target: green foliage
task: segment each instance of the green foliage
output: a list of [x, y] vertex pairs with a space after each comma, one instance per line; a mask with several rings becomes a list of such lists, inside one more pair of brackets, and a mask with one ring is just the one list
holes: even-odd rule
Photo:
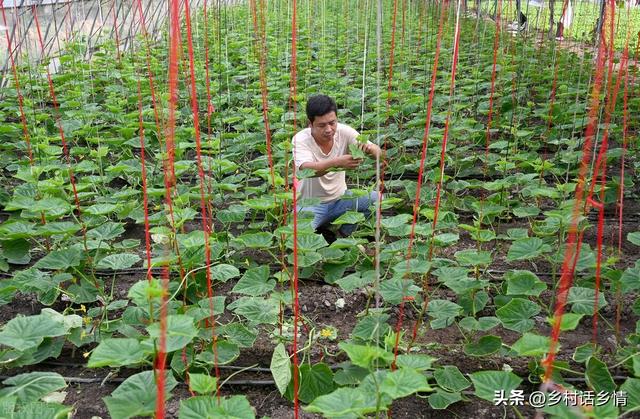
[[[128, 377], [110, 396], [104, 398], [104, 401], [112, 418], [117, 419], [124, 419], [139, 416], [150, 416], [155, 412], [155, 408], [157, 396], [156, 378], [153, 371], [145, 371]], [[165, 396], [168, 400], [171, 396], [171, 390], [178, 384], [170, 372], [166, 372], [165, 385]]]
[[[584, 238], [560, 330], [582, 332], [597, 308], [601, 335], [612, 333], [615, 293], [627, 297], [640, 289], [640, 267], [633, 249], [640, 244], [640, 232], [628, 231], [620, 255], [604, 240], [600, 291], [594, 285], [596, 262], [593, 215], [574, 210], [581, 165], [584, 132], [591, 121], [594, 58], [586, 45], [548, 42], [532, 30], [514, 38], [500, 30], [496, 74], [492, 74], [493, 42], [478, 42], [477, 33], [493, 38], [495, 20], [462, 17], [459, 57], [454, 97], [448, 98], [450, 74], [437, 67], [428, 139], [423, 137], [436, 41], [423, 22], [436, 21], [439, 10], [424, 2], [403, 3], [401, 33], [398, 21], [394, 73], [388, 93], [374, 94], [380, 81], [373, 47], [365, 51], [371, 11], [350, 2], [322, 1], [298, 8], [297, 95], [292, 93], [290, 34], [291, 11], [284, 2], [272, 2], [264, 11], [266, 80], [260, 78], [260, 53], [249, 7], [227, 4], [210, 11], [208, 33], [202, 27], [203, 16], [194, 13], [195, 78], [201, 137], [197, 145], [187, 79], [180, 78], [175, 96], [169, 99], [167, 39], [130, 39], [119, 60], [113, 39], [94, 44], [90, 63], [85, 40], [63, 44], [53, 81], [60, 109], [53, 113], [44, 67], [29, 69], [18, 60], [22, 104], [12, 81], [0, 93], [1, 186], [0, 261], [0, 304], [10, 314], [16, 301], [55, 307], [34, 316], [9, 316], [0, 329], [0, 364], [10, 376], [70, 349], [87, 357], [88, 368], [140, 368], [158, 360], [162, 316], [166, 314], [167, 392], [184, 380], [198, 396], [180, 401], [179, 418], [254, 418], [256, 413], [245, 396], [212, 397], [219, 384], [213, 370], [257, 352], [272, 353], [270, 369], [279, 393], [293, 399], [292, 339], [297, 331], [299, 398], [309, 412], [346, 419], [382, 415], [396, 399], [417, 394], [439, 411], [463, 400], [472, 383], [476, 396], [492, 402], [495, 390], [516, 389], [524, 380], [511, 371], [470, 371], [463, 358], [507, 364], [503, 357], [527, 357], [531, 363], [530, 382], [538, 381], [541, 359], [549, 350], [548, 324], [552, 323], [568, 233], [574, 230]], [[369, 140], [386, 148], [381, 223], [352, 210], [331, 221], [334, 227], [357, 223], [356, 234], [330, 243], [310, 227], [310, 219], [300, 212], [297, 218], [297, 271], [292, 270], [294, 244], [291, 145], [293, 126], [304, 128], [304, 98], [321, 91], [330, 92], [338, 103], [340, 121], [359, 128], [361, 144]], [[53, 373], [26, 373], [4, 381], [0, 409], [18, 417], [64, 417], [71, 409], [46, 398], [66, 385]], [[637, 199], [636, 118], [623, 118], [623, 95], [619, 93], [609, 123], [601, 120], [597, 130], [621, 142], [609, 144], [605, 204], [607, 215], [616, 206], [623, 137], [628, 139], [624, 182], [626, 199]], [[104, 400], [112, 417], [152, 416], [155, 411], [156, 375], [138, 370]], [[591, 389], [614, 391], [613, 365], [599, 348], [560, 340], [578, 366], [558, 363], [552, 379], [561, 382], [568, 369], [585, 377]], [[638, 376], [640, 328], [626, 325], [615, 343], [616, 375], [623, 369]], [[356, 145], [349, 152], [364, 162], [346, 174], [349, 189], [358, 197], [376, 189], [376, 168]], [[586, 40], [596, 12], [580, 8], [568, 36]], [[627, 378], [620, 388], [630, 397], [622, 412], [637, 412], [638, 379]], [[630, 21], [621, 15], [614, 45], [620, 48], [627, 28], [638, 28], [637, 10], [630, 9]], [[442, 31], [440, 64], [452, 61], [453, 30]], [[19, 108], [25, 109], [34, 161], [28, 161]], [[592, 409], [592, 417], [617, 417], [619, 409], [609, 404]], [[391, 29], [392, 1], [383, 2], [382, 27]], [[447, 366], [432, 356], [444, 347], [458, 363]], [[169, 105], [176, 107], [173, 143], [167, 138]], [[640, 101], [627, 94], [626, 116], [638, 115]], [[392, 30], [384, 30], [380, 41], [387, 60]], [[204, 74], [204, 35], [208, 35], [210, 74]], [[264, 122], [271, 124], [271, 155], [267, 156]], [[58, 121], [68, 139], [68, 157], [58, 138]], [[441, 171], [440, 153], [446, 123], [449, 135]], [[566, 418], [571, 411], [545, 406], [548, 414]], [[616, 70], [607, 84], [627, 90]], [[295, 172], [299, 182], [316, 174], [305, 168]], [[205, 88], [213, 92], [211, 103], [201, 106]], [[267, 89], [265, 115], [260, 97], [263, 80]], [[145, 170], [143, 179], [140, 134], [144, 134]], [[547, 9], [535, 23], [547, 29]], [[298, 304], [298, 325], [292, 323], [294, 299]], [[139, 78], [154, 76], [155, 91]], [[146, 184], [148, 215], [143, 208], [143, 180]], [[145, 255], [147, 221], [151, 262]], [[410, 316], [397, 336], [394, 326]], [[639, 301], [628, 308], [640, 314]], [[30, 312], [27, 304], [15, 312]]]

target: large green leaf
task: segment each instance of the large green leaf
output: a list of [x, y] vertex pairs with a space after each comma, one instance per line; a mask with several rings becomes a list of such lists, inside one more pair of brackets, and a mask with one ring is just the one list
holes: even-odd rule
[[496, 315], [500, 320], [505, 328], [523, 333], [531, 329], [535, 323], [531, 318], [539, 313], [541, 309], [536, 303], [520, 298], [514, 298], [508, 303], [496, 311]]
[[460, 265], [465, 266], [485, 266], [491, 264], [492, 260], [492, 256], [491, 252], [485, 251], [479, 251], [475, 249], [466, 249], [456, 252], [454, 255], [456, 259]]
[[471, 384], [459, 370], [456, 366], [450, 366], [448, 365], [441, 368], [437, 368], [434, 372], [434, 377], [439, 386], [446, 390], [457, 392], [461, 391], [469, 387]]
[[542, 336], [532, 333], [524, 333], [522, 337], [512, 345], [512, 349], [521, 356], [540, 356], [544, 354], [549, 350], [550, 344], [550, 338], [546, 336]]
[[3, 381], [3, 384], [8, 386], [0, 390], [0, 397], [17, 397], [18, 402], [25, 403], [39, 400], [43, 397], [55, 391], [65, 388], [67, 384], [62, 376], [53, 372], [32, 372], [14, 376]]
[[[376, 410], [376, 402], [375, 397], [371, 397], [364, 393], [364, 391], [358, 388], [341, 387], [331, 393], [316, 398], [305, 410], [312, 413], [319, 413], [329, 418], [356, 419], [364, 416], [364, 414], [372, 412]], [[381, 408], [386, 411], [386, 406]]]
[[594, 357], [590, 357], [587, 362], [586, 367], [585, 376], [588, 384], [596, 393], [603, 392], [610, 393], [615, 392], [617, 386], [616, 385], [606, 365], [601, 361]]
[[96, 267], [100, 269], [108, 269], [115, 270], [126, 269], [131, 267], [141, 260], [139, 256], [135, 254], [127, 253], [122, 253], [118, 254], [114, 254], [106, 256], [97, 262]]
[[340, 364], [341, 369], [338, 369], [334, 375], [334, 382], [340, 386], [353, 385], [361, 384], [362, 380], [370, 373], [367, 369], [354, 365], [349, 362], [345, 362]]
[[347, 292], [351, 292], [359, 288], [363, 288], [367, 285], [371, 284], [375, 279], [375, 271], [370, 270], [363, 272], [356, 272], [348, 275], [340, 279], [335, 282], [341, 288]]
[[396, 278], [380, 282], [380, 294], [385, 301], [390, 304], [400, 304], [403, 300], [414, 299], [418, 294], [421, 289], [415, 285], [413, 281], [409, 279]]
[[255, 412], [245, 396], [237, 395], [236, 396], [224, 397], [219, 400], [210, 396], [197, 396], [180, 402], [179, 419], [255, 419]]
[[446, 409], [450, 405], [459, 401], [463, 399], [460, 393], [456, 392], [453, 393], [441, 390], [442, 389], [437, 388], [435, 392], [428, 397], [429, 405], [434, 409], [439, 410]]
[[17, 411], [13, 413], [12, 419], [38, 419], [42, 418], [59, 419], [66, 419], [70, 417], [74, 407], [72, 406], [68, 406], [58, 403], [35, 401], [19, 405]]
[[25, 239], [16, 239], [0, 242], [2, 246], [2, 253], [8, 262], [12, 264], [24, 265], [29, 263], [31, 259], [30, 251], [31, 247], [30, 243]]
[[620, 280], [621, 286], [621, 291], [624, 293], [628, 293], [640, 289], [640, 262], [636, 262], [636, 264], [634, 267], [630, 267], [625, 270]]
[[429, 392], [434, 390], [432, 388], [428, 383], [425, 375], [415, 370], [406, 368], [400, 368], [387, 374], [380, 386], [380, 391], [385, 393], [394, 399], [401, 398], [419, 392]]
[[393, 266], [393, 270], [398, 276], [402, 276], [410, 274], [425, 274], [429, 272], [431, 265], [431, 263], [422, 259], [411, 258], [413, 259], [401, 261]]
[[365, 368], [370, 368], [373, 362], [377, 360], [380, 360], [382, 364], [393, 361], [394, 355], [377, 346], [365, 345], [359, 345], [346, 342], [340, 342], [338, 345], [340, 349], [345, 351], [353, 364]]
[[204, 395], [208, 394], [212, 394], [217, 390], [216, 383], [216, 377], [212, 377], [207, 374], [189, 373], [189, 386], [192, 391], [196, 393]]
[[[564, 331], [573, 330], [577, 327], [580, 321], [584, 316], [583, 314], [569, 313], [563, 313], [561, 320], [560, 330]], [[547, 318], [547, 322], [552, 326], [554, 325], [555, 321], [555, 316]]]
[[34, 224], [26, 221], [18, 220], [20, 221], [7, 221], [1, 224], [0, 225], [0, 236], [4, 239], [30, 238], [35, 235]]
[[217, 280], [222, 282], [226, 282], [228, 280], [232, 278], [238, 277], [240, 275], [240, 271], [235, 266], [227, 264], [219, 264], [211, 267], [211, 275], [213, 280]]
[[[307, 252], [311, 251], [315, 251], [323, 247], [329, 246], [327, 242], [321, 234], [311, 233], [302, 233], [297, 235], [297, 241], [298, 251]], [[287, 248], [293, 249], [293, 238], [291, 235], [286, 242]]]
[[275, 288], [275, 282], [273, 279], [269, 279], [269, 266], [260, 266], [260, 267], [248, 269], [234, 287], [232, 292], [244, 294], [252, 296], [260, 296], [266, 294]]
[[240, 347], [249, 348], [253, 346], [255, 341], [257, 337], [258, 331], [254, 329], [250, 329], [242, 323], [236, 322], [232, 322], [234, 323], [229, 323], [223, 326], [219, 329], [219, 333], [227, 337], [230, 342], [234, 343]]
[[[333, 379], [333, 373], [327, 364], [319, 363], [312, 366], [305, 363], [299, 367], [299, 388], [298, 399], [304, 403], [310, 403], [318, 397], [330, 393], [336, 388]], [[290, 381], [287, 391], [287, 397], [292, 399], [293, 395], [293, 381]]]
[[65, 335], [69, 328], [65, 326], [64, 322], [57, 321], [49, 316], [41, 314], [27, 317], [21, 316], [15, 317], [8, 322], [0, 333], [0, 344], [14, 348], [18, 350], [23, 351], [36, 347], [41, 344], [45, 337], [53, 337]]
[[407, 214], [400, 214], [390, 217], [386, 217], [381, 220], [381, 226], [386, 229], [392, 229], [397, 228], [408, 223], [412, 219], [411, 215]]
[[461, 314], [462, 307], [457, 304], [447, 300], [438, 299], [436, 300], [431, 300], [428, 304], [427, 311], [431, 317], [437, 318], [449, 318], [456, 317]]
[[526, 260], [530, 260], [549, 252], [552, 250], [550, 245], [544, 243], [543, 240], [537, 237], [526, 237], [528, 238], [519, 239], [513, 242], [513, 243], [509, 249], [507, 256], [507, 261]]
[[137, 339], [123, 338], [106, 338], [93, 350], [87, 366], [90, 368], [98, 368], [107, 366], [112, 367], [117, 367], [140, 363], [146, 358], [142, 346]]
[[65, 270], [71, 267], [75, 267], [79, 265], [83, 259], [82, 251], [79, 248], [74, 247], [66, 249], [52, 251], [44, 257], [36, 262], [34, 266], [36, 268], [59, 270]]
[[546, 284], [538, 279], [538, 278], [533, 272], [526, 270], [516, 270], [505, 273], [505, 278], [507, 281], [507, 295], [524, 295], [539, 296], [542, 291], [546, 290]]
[[640, 246], [640, 231], [636, 232], [629, 232], [627, 235], [627, 240], [634, 244], [638, 246]]
[[216, 353], [214, 354], [212, 348], [200, 353], [196, 358], [197, 360], [208, 364], [212, 367], [216, 365], [225, 365], [237, 359], [240, 353], [239, 347], [235, 344], [219, 338], [216, 345]]
[[[434, 236], [434, 245], [441, 247], [451, 246], [459, 241], [460, 237], [457, 233], [445, 233]], [[481, 230], [478, 232], [476, 232], [473, 238], [479, 241], [483, 241], [484, 242], [493, 240], [496, 234], [489, 230]]]
[[[298, 253], [298, 266], [302, 268], [310, 267], [315, 265], [322, 260], [322, 256], [320, 253], [313, 251], [307, 251], [309, 252]], [[293, 253], [289, 253], [287, 261], [291, 264], [293, 264]]]
[[399, 354], [396, 360], [396, 366], [399, 367], [409, 368], [420, 371], [432, 369], [432, 363], [436, 361], [437, 358], [422, 354]]
[[242, 297], [228, 306], [228, 308], [234, 310], [235, 313], [244, 317], [252, 324], [276, 324], [278, 321], [279, 308], [280, 308], [278, 301], [272, 298], [264, 299], [260, 297]]
[[258, 210], [267, 210], [275, 207], [276, 203], [273, 197], [267, 196], [261, 196], [263, 197], [247, 199], [244, 203], [250, 208]]
[[484, 356], [492, 354], [498, 351], [502, 346], [502, 341], [500, 337], [492, 335], [486, 335], [479, 338], [477, 342], [470, 342], [465, 345], [465, 354], [473, 356]]
[[[172, 352], [182, 348], [188, 344], [197, 336], [198, 332], [196, 328], [192, 317], [185, 315], [170, 315], [166, 317], [166, 352]], [[151, 338], [158, 341], [160, 337], [160, 323], [155, 323], [152, 325], [146, 328]]]
[[539, 208], [535, 206], [525, 206], [521, 207], [518, 207], [513, 209], [513, 213], [516, 217], [520, 218], [529, 217], [533, 217], [537, 216], [540, 212]]
[[270, 369], [276, 385], [281, 395], [283, 396], [292, 377], [291, 370], [291, 364], [290, 359], [282, 342], [275, 347], [271, 360]]
[[[156, 379], [153, 371], [145, 371], [129, 377], [117, 388], [112, 392], [111, 396], [103, 398], [112, 419], [126, 419], [138, 416], [151, 416], [154, 414], [157, 397], [157, 388]], [[170, 371], [165, 371], [165, 401], [171, 397], [171, 390], [178, 384]]]
[[37, 231], [38, 235], [46, 237], [54, 235], [73, 234], [78, 231], [82, 228], [79, 224], [67, 221], [62, 221], [60, 222], [50, 222], [44, 225], [38, 226]]
[[351, 332], [352, 337], [360, 339], [364, 341], [372, 341], [377, 342], [381, 341], [380, 337], [384, 337], [390, 331], [390, 327], [387, 322], [390, 316], [386, 313], [374, 312], [370, 312], [369, 314], [359, 320], [358, 322]]
[[481, 371], [470, 374], [470, 377], [474, 385], [475, 395], [485, 400], [493, 402], [496, 391], [504, 391], [504, 394], [509, 395], [511, 391], [517, 388], [523, 380], [513, 373], [505, 371]]
[[244, 221], [248, 208], [242, 205], [232, 204], [227, 208], [217, 211], [215, 215], [218, 220], [223, 223], [239, 223]]
[[197, 305], [192, 305], [187, 309], [185, 314], [191, 317], [197, 322], [206, 318], [211, 318], [212, 314], [214, 316], [220, 314], [224, 312], [225, 304], [225, 296], [215, 296], [210, 298], [212, 299], [207, 298], [200, 300]]
[[354, 211], [347, 211], [331, 223], [335, 225], [352, 224], [356, 224], [361, 222], [365, 220], [364, 214], [360, 212]]
[[95, 204], [83, 210], [84, 213], [94, 215], [105, 215], [116, 211], [118, 205], [106, 203], [104, 204]]
[[[571, 311], [577, 314], [592, 315], [594, 311], [595, 303], [595, 296], [596, 294], [594, 289], [574, 286], [570, 290], [567, 299], [567, 303], [571, 305]], [[607, 305], [607, 302], [603, 293], [599, 291], [598, 296], [598, 310]]]
[[111, 222], [107, 222], [91, 230], [86, 233], [87, 238], [95, 239], [105, 241], [114, 239], [118, 237], [125, 232], [125, 230], [122, 223]]
[[590, 357], [596, 353], [593, 343], [585, 343], [585, 344], [578, 346], [575, 350], [572, 358], [575, 362], [582, 363], [586, 363]]
[[626, 406], [622, 407], [623, 411], [635, 411], [640, 410], [640, 378], [629, 378], [620, 386], [620, 390], [626, 393], [627, 397], [627, 401]]
[[266, 232], [260, 232], [256, 233], [250, 233], [244, 234], [236, 238], [238, 241], [242, 242], [243, 245], [248, 248], [258, 249], [262, 248], [266, 249], [271, 247], [273, 239], [273, 234]]

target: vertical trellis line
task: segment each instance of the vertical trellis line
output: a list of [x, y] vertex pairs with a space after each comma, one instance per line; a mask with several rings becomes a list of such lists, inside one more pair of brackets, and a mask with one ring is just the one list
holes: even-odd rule
[[250, 0], [250, 7], [252, 16], [254, 32], [254, 37], [259, 60], [259, 75], [262, 103], [262, 112], [265, 131], [267, 154], [271, 181], [271, 185], [274, 191], [276, 187], [275, 174], [272, 151], [272, 141], [269, 123], [268, 114], [269, 109], [268, 104], [268, 96], [266, 74], [266, 29], [264, 3], [261, 2], [261, 8], [260, 24], [258, 21], [258, 14], [256, 0]]
[[[138, 100], [139, 122], [139, 135], [141, 151], [140, 150], [141, 172], [141, 177], [143, 200], [144, 221], [145, 231], [145, 245], [147, 268], [147, 272], [146, 274], [148, 281], [152, 281], [151, 245], [148, 204], [147, 181], [146, 163], [145, 160], [145, 142], [143, 118], [143, 106], [140, 82], [140, 78], [138, 76], [137, 83]], [[153, 310], [150, 310], [151, 318], [153, 315]]]
[[[78, 195], [73, 168], [71, 164], [71, 160], [69, 150], [65, 136], [60, 115], [59, 105], [57, 99], [52, 78], [48, 66], [47, 67], [47, 76], [49, 91], [53, 105], [54, 117], [55, 118], [63, 148], [63, 151], [69, 172], [69, 176], [73, 192], [76, 207], [79, 217], [81, 212], [80, 204]], [[36, 25], [37, 37], [42, 54], [41, 59], [44, 59], [44, 44], [40, 27], [36, 6], [35, 5], [31, 7]], [[83, 232], [86, 230], [83, 227]]]
[[[604, 204], [606, 181], [606, 154], [608, 150], [608, 143], [611, 119], [616, 105], [622, 74], [626, 60], [623, 58], [618, 71], [615, 86], [612, 82], [613, 78], [614, 44], [614, 34], [615, 6], [614, 4], [608, 17], [609, 21], [609, 70], [608, 78], [609, 82], [606, 101], [605, 109], [604, 129], [600, 148], [593, 171], [592, 182], [587, 199], [586, 210], [587, 212], [591, 204], [598, 209], [597, 244], [595, 279], [595, 287], [592, 340], [595, 346], [597, 339], [597, 334], [599, 293], [601, 278], [602, 253], [604, 230]], [[600, 175], [600, 180], [599, 203], [593, 199], [593, 194], [597, 183], [598, 175]]]
[[[166, 130], [167, 163], [168, 169], [165, 173], [165, 198], [168, 207], [172, 209], [171, 192], [171, 180], [175, 183], [175, 174], [173, 162], [173, 150], [175, 138], [176, 110], [178, 99], [178, 85], [179, 47], [180, 43], [179, 0], [170, 0], [169, 7], [170, 28], [169, 39], [169, 78], [168, 82], [169, 98], [169, 112]], [[156, 408], [155, 414], [157, 419], [165, 419], [165, 381], [167, 322], [167, 299], [169, 280], [169, 268], [165, 263], [163, 267], [162, 282], [162, 292], [160, 316], [160, 328], [159, 345], [155, 368], [157, 389]], [[175, 225], [172, 219], [172, 229]]]
[[489, 107], [487, 125], [485, 135], [485, 158], [483, 166], [483, 172], [486, 176], [487, 170], [487, 165], [489, 154], [489, 148], [491, 136], [491, 131], [493, 112], [495, 90], [495, 86], [497, 71], [497, 59], [499, 47], [501, 30], [501, 20], [502, 0], [497, 0], [496, 25], [493, 47], [493, 56], [492, 67], [491, 82], [489, 102]]
[[[382, 161], [376, 157], [376, 185], [378, 200], [376, 207], [376, 237], [379, 237], [381, 228], [382, 196], [384, 192], [384, 177], [387, 164], [386, 153], [388, 144], [386, 135], [384, 135]], [[390, 50], [390, 55], [385, 115], [385, 127], [389, 123], [393, 81], [393, 72], [395, 52], [397, 11], [398, 7], [398, 0], [394, 0], [392, 16], [392, 26]], [[382, 72], [382, 5], [380, 1], [378, 4], [378, 13], [376, 33], [377, 39], [377, 71], [376, 76], [377, 88], [376, 101], [379, 101], [380, 93], [379, 82]], [[376, 267], [376, 284], [379, 280], [380, 271], [379, 264], [379, 239], [376, 239], [376, 257], [375, 261]], [[377, 139], [380, 139], [380, 118], [377, 118]], [[379, 303], [379, 297], [376, 292], [376, 307]], [[376, 107], [379, 113], [379, 104]]]
[[7, 42], [9, 59], [14, 80], [16, 93], [17, 95], [21, 122], [22, 126], [23, 134], [27, 148], [29, 163], [32, 167], [34, 163], [33, 155], [30, 136], [27, 124], [27, 120], [24, 112], [24, 108], [22, 92], [13, 54], [12, 38], [8, 28], [4, 5], [4, 0], [0, 0], [0, 10], [2, 10], [3, 25], [7, 28], [5, 32]]
[[157, 136], [160, 144], [160, 148], [162, 148], [162, 124], [160, 119], [156, 97], [154, 82], [154, 76], [151, 67], [151, 55], [148, 32], [146, 27], [144, 15], [142, 7], [142, 0], [137, 0], [137, 4], [139, 13], [140, 25], [142, 32], [145, 48], [146, 65], [148, 74], [150, 91], [155, 121]]
[[604, 40], [600, 36], [597, 55], [594, 81], [589, 102], [588, 122], [586, 127], [581, 159], [575, 193], [575, 199], [572, 214], [561, 271], [561, 276], [558, 282], [555, 301], [554, 318], [551, 334], [551, 339], [547, 355], [541, 362], [545, 369], [543, 386], [549, 383], [554, 369], [554, 361], [556, 356], [560, 331], [560, 327], [567, 301], [569, 292], [573, 282], [575, 267], [580, 251], [582, 236], [579, 232], [578, 223], [582, 212], [587, 172], [592, 153], [594, 139], [598, 123], [598, 117], [600, 106], [600, 96], [604, 75], [605, 53]]
[[184, 0], [185, 20], [187, 35], [187, 45], [189, 60], [190, 88], [191, 105], [193, 118], [193, 124], [195, 132], [197, 170], [199, 175], [200, 201], [205, 249], [205, 269], [210, 312], [210, 316], [208, 320], [208, 324], [211, 328], [212, 336], [212, 351], [214, 355], [214, 367], [216, 378], [216, 393], [218, 398], [220, 398], [220, 374], [217, 356], [217, 337], [215, 333], [215, 324], [211, 270], [211, 252], [209, 239], [210, 233], [209, 215], [208, 214], [205, 190], [205, 175], [202, 160], [201, 136], [197, 95], [195, 69], [195, 63], [191, 20], [190, 16], [189, 1]]
[[[432, 70], [426, 113], [424, 132], [422, 140], [422, 145], [420, 162], [415, 196], [413, 208], [412, 220], [406, 259], [407, 267], [406, 271], [408, 272], [412, 253], [412, 248], [415, 237], [415, 229], [417, 222], [417, 217], [421, 201], [421, 191], [423, 180], [424, 168], [428, 146], [428, 142], [431, 123], [431, 117], [435, 92], [438, 65], [439, 61], [446, 9], [443, 5], [440, 9], [440, 13], [437, 33], [435, 55]], [[399, 348], [399, 337], [403, 322], [405, 301], [403, 300], [400, 304], [398, 320], [396, 326], [396, 340], [394, 346], [394, 360], [393, 365], [396, 364]], [[419, 323], [419, 319], [417, 319], [414, 325], [411, 340], [411, 344], [416, 340]], [[406, 277], [402, 281], [406, 281]], [[426, 307], [426, 301], [424, 306]]]
[[[618, 256], [620, 257], [622, 253], [622, 236], [623, 228], [624, 196], [625, 168], [625, 161], [628, 144], [628, 93], [629, 79], [628, 56], [628, 38], [623, 55], [625, 63], [625, 74], [623, 98], [623, 148], [621, 157], [620, 178], [617, 207], [618, 215]], [[615, 325], [616, 337], [619, 338], [620, 332], [621, 310], [621, 304], [620, 300], [621, 294], [620, 284], [618, 284], [616, 291], [616, 323]], [[638, 42], [635, 56], [637, 61], [637, 54], [640, 43]], [[640, 32], [637, 38], [640, 40]], [[631, 85], [634, 85], [632, 81]]]
[[[293, 288], [293, 309], [294, 313], [293, 334], [293, 387], [294, 409], [294, 418], [298, 419], [299, 415], [299, 382], [298, 349], [297, 351], [298, 339], [299, 307], [298, 278], [298, 225], [297, 214], [298, 216], [297, 202], [298, 184], [295, 161], [296, 147], [294, 142], [293, 146], [294, 162], [292, 171], [293, 189], [293, 199], [292, 203], [293, 211], [293, 276], [292, 280]], [[297, 90], [297, 0], [292, 0], [292, 37], [291, 70], [291, 90], [294, 96], [293, 105], [295, 111], [295, 93]], [[294, 117], [294, 129], [295, 127], [295, 115]]]
[[364, 18], [365, 22], [364, 35], [364, 44], [363, 57], [362, 74], [361, 97], [361, 109], [360, 128], [361, 132], [364, 128], [364, 122], [365, 100], [366, 71], [366, 66], [368, 54], [369, 26], [369, 21], [368, 17], [369, 11], [369, 0], [364, 0]]
[[121, 61], [120, 48], [120, 43], [118, 27], [118, 22], [117, 18], [118, 14], [118, 9], [116, 6], [117, 0], [113, 0], [113, 6], [112, 8], [113, 12], [113, 16], [114, 32], [115, 40], [116, 56], [119, 63]]

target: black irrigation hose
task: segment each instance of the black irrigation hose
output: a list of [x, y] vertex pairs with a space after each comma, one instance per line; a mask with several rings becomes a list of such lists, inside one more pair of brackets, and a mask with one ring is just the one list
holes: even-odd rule
[[[128, 378], [118, 377], [112, 378], [108, 375], [104, 377], [87, 378], [79, 377], [62, 377], [67, 383], [82, 384], [86, 384], [101, 383], [101, 385], [108, 383], [117, 383], [119, 384], [123, 382]], [[235, 386], [267, 386], [275, 385], [275, 381], [271, 380], [231, 380], [225, 382], [224, 385]], [[4, 375], [0, 376], [0, 380], [5, 380], [13, 377]], [[186, 383], [178, 383], [179, 386], [186, 386]]]
[[[222, 370], [227, 370], [257, 372], [271, 372], [270, 368], [264, 367], [257, 367], [226, 365], [221, 365], [217, 367]], [[38, 365], [42, 365], [54, 367], [79, 368], [86, 368], [86, 364], [82, 363], [65, 362], [53, 361], [44, 361]], [[338, 369], [337, 365], [335, 368]]]
[[[100, 383], [102, 387], [106, 383], [122, 383], [128, 378], [120, 377], [114, 377], [112, 378], [108, 375], [104, 377], [87, 378], [81, 377], [63, 377], [66, 383], [83, 384], [87, 384]], [[230, 380], [224, 382], [225, 385], [232, 386], [275, 386], [275, 380]], [[584, 378], [576, 377], [571, 377], [563, 379], [568, 382], [586, 383], [588, 381]], [[611, 377], [615, 381], [625, 381], [629, 377], [616, 375]], [[0, 375], [0, 380], [5, 380], [14, 377], [12, 376]], [[473, 395], [476, 393], [472, 391], [463, 391], [464, 394]], [[177, 386], [187, 386], [185, 382], [180, 382]], [[331, 369], [337, 369], [337, 366], [331, 366]], [[536, 386], [535, 382], [530, 385]]]
[[[231, 370], [247, 372], [271, 373], [271, 369], [267, 367], [249, 367], [225, 365], [222, 365], [218, 367], [223, 370]], [[66, 367], [87, 367], [83, 364], [73, 363], [55, 362], [44, 362], [39, 365]], [[96, 378], [68, 377], [69, 379], [76, 380], [83, 380], [81, 381], [67, 381], [70, 382], [103, 382], [105, 378], [109, 379], [109, 374], [103, 378]], [[570, 382], [585, 382], [585, 378], [575, 377], [568, 377], [563, 380]], [[613, 376], [612, 378], [616, 381], [623, 381], [627, 379], [627, 376]], [[327, 366], [333, 371], [340, 369], [340, 365], [332, 364]], [[252, 380], [244, 380], [242, 381], [229, 381], [228, 384], [242, 385], [241, 382]], [[256, 380], [266, 384], [272, 380]], [[5, 378], [0, 376], [0, 380]], [[123, 380], [126, 378], [122, 378], [119, 380]]]

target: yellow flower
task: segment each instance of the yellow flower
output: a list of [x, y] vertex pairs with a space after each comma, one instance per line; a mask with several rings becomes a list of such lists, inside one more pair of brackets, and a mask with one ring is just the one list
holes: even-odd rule
[[86, 309], [85, 305], [83, 304], [82, 303], [79, 310], [82, 312], [86, 313], [87, 310]]
[[332, 330], [328, 328], [323, 328], [320, 333], [321, 337], [325, 338], [329, 338], [333, 336], [334, 333], [333, 330]]

